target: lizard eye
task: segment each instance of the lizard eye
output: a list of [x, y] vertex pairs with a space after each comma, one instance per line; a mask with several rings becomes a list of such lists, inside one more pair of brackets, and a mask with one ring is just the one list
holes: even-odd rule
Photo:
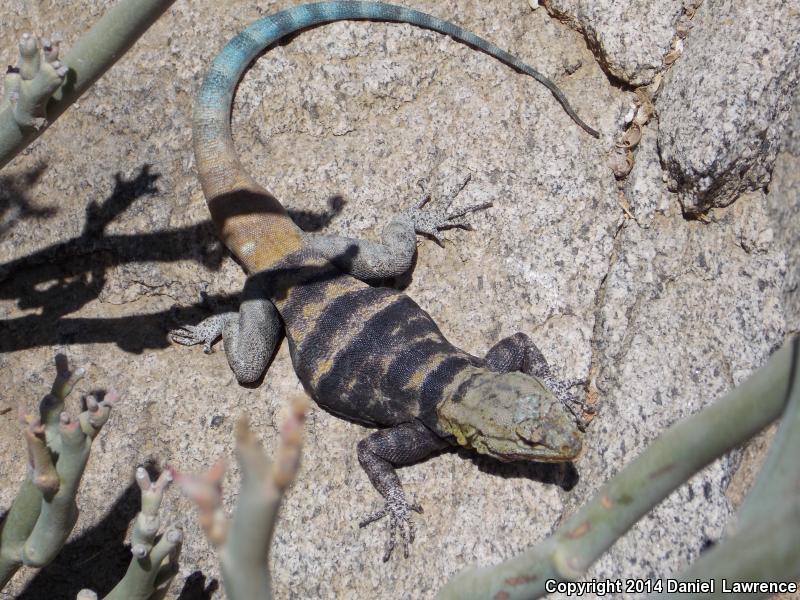
[[544, 436], [544, 432], [542, 428], [542, 422], [535, 419], [526, 419], [517, 425], [515, 430], [518, 436], [525, 441], [529, 443], [540, 444]]

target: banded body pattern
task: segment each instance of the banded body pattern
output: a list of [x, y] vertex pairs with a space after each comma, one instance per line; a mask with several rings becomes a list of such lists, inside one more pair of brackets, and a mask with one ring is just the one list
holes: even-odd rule
[[409, 297], [393, 289], [372, 287], [341, 272], [327, 261], [304, 251], [290, 256], [268, 272], [266, 293], [278, 309], [284, 324], [295, 371], [307, 390], [321, 406], [336, 414], [368, 424], [390, 426], [417, 418], [434, 430], [438, 430], [435, 408], [443, 398], [444, 391], [471, 373], [474, 367], [483, 365], [483, 361], [460, 350], [448, 342], [428, 313]]

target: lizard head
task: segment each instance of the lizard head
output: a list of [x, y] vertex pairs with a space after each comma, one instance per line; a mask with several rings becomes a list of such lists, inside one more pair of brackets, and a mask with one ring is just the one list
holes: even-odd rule
[[549, 389], [537, 378], [517, 372], [499, 373], [482, 370], [471, 376], [465, 390], [455, 399], [447, 399], [437, 408], [440, 427], [454, 436], [460, 445], [503, 461], [523, 460], [549, 462], [570, 461], [577, 457], [582, 447], [582, 434], [576, 424], [575, 419]]

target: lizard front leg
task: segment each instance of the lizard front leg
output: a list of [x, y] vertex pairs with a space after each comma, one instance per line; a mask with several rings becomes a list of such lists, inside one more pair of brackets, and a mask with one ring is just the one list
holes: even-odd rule
[[429, 204], [431, 196], [427, 195], [412, 208], [395, 215], [383, 230], [380, 242], [340, 236], [311, 233], [305, 234], [305, 239], [308, 244], [343, 271], [361, 280], [376, 280], [400, 276], [411, 268], [416, 247], [416, 234], [430, 235], [439, 245], [444, 245], [440, 234], [442, 230], [456, 227], [472, 229], [463, 217], [469, 213], [489, 207], [491, 203], [473, 205], [455, 212], [450, 211], [453, 199], [469, 180], [468, 176], [453, 194], [445, 207]]
[[569, 389], [582, 381], [562, 380], [553, 375], [549, 365], [540, 350], [530, 338], [525, 333], [519, 332], [498, 342], [487, 352], [485, 359], [487, 367], [494, 371], [503, 373], [517, 371], [536, 377], [556, 396], [575, 417], [579, 426], [582, 430], [585, 425], [584, 413], [590, 412], [586, 404], [577, 399]]
[[411, 520], [411, 511], [423, 513], [421, 506], [407, 499], [394, 467], [412, 464], [449, 445], [446, 441], [432, 432], [419, 422], [401, 424], [391, 428], [377, 431], [359, 442], [358, 447], [359, 462], [375, 488], [385, 498], [385, 504], [382, 508], [365, 518], [358, 526], [362, 527], [388, 516], [388, 534], [383, 561], [388, 561], [396, 544], [395, 537], [399, 528], [403, 543], [404, 556], [408, 557], [410, 543], [414, 540], [414, 526]]
[[203, 344], [205, 353], [210, 353], [214, 342], [221, 336], [228, 361], [231, 368], [240, 384], [253, 383], [260, 378], [280, 342], [283, 330], [282, 321], [277, 310], [270, 300], [263, 297], [262, 288], [255, 277], [249, 277], [245, 284], [242, 301], [238, 313], [228, 312], [212, 316], [195, 325], [186, 325], [170, 331], [170, 337], [174, 342], [184, 345]]

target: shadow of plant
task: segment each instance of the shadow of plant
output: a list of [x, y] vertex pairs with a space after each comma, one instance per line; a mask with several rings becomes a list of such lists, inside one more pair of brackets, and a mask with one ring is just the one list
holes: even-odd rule
[[36, 183], [47, 168], [47, 164], [42, 163], [22, 175], [0, 176], [0, 239], [13, 228], [15, 223], [28, 218], [50, 218], [56, 214], [57, 210], [52, 207], [45, 207], [41, 208], [34, 205], [27, 192], [28, 188]]
[[184, 587], [176, 600], [211, 600], [215, 592], [219, 590], [219, 583], [215, 578], [206, 584], [206, 576], [200, 571], [195, 571], [185, 580]]
[[[19, 308], [38, 312], [4, 321], [7, 334], [0, 337], [0, 353], [48, 345], [84, 343], [115, 343], [125, 351], [137, 353], [149, 348], [162, 348], [170, 345], [165, 333], [176, 321], [185, 322], [196, 318], [198, 309], [236, 303], [237, 295], [208, 296], [191, 306], [148, 314], [111, 318], [72, 318], [66, 317], [98, 297], [106, 283], [106, 270], [118, 265], [136, 262], [172, 262], [182, 260], [194, 260], [213, 270], [220, 268], [225, 250], [217, 240], [212, 223], [207, 221], [188, 227], [137, 234], [107, 234], [106, 229], [140, 198], [157, 195], [159, 174], [151, 172], [151, 165], [144, 165], [133, 179], [125, 179], [119, 174], [115, 175], [115, 188], [103, 203], [91, 202], [87, 205], [85, 223], [80, 235], [52, 245], [26, 256], [0, 264], [0, 299], [15, 300]], [[289, 211], [309, 232], [325, 228], [344, 206], [344, 200], [336, 195], [329, 200], [327, 210], [317, 213], [309, 211]], [[8, 205], [30, 206], [22, 189], [7, 190]], [[31, 174], [26, 181], [34, 182]]]

